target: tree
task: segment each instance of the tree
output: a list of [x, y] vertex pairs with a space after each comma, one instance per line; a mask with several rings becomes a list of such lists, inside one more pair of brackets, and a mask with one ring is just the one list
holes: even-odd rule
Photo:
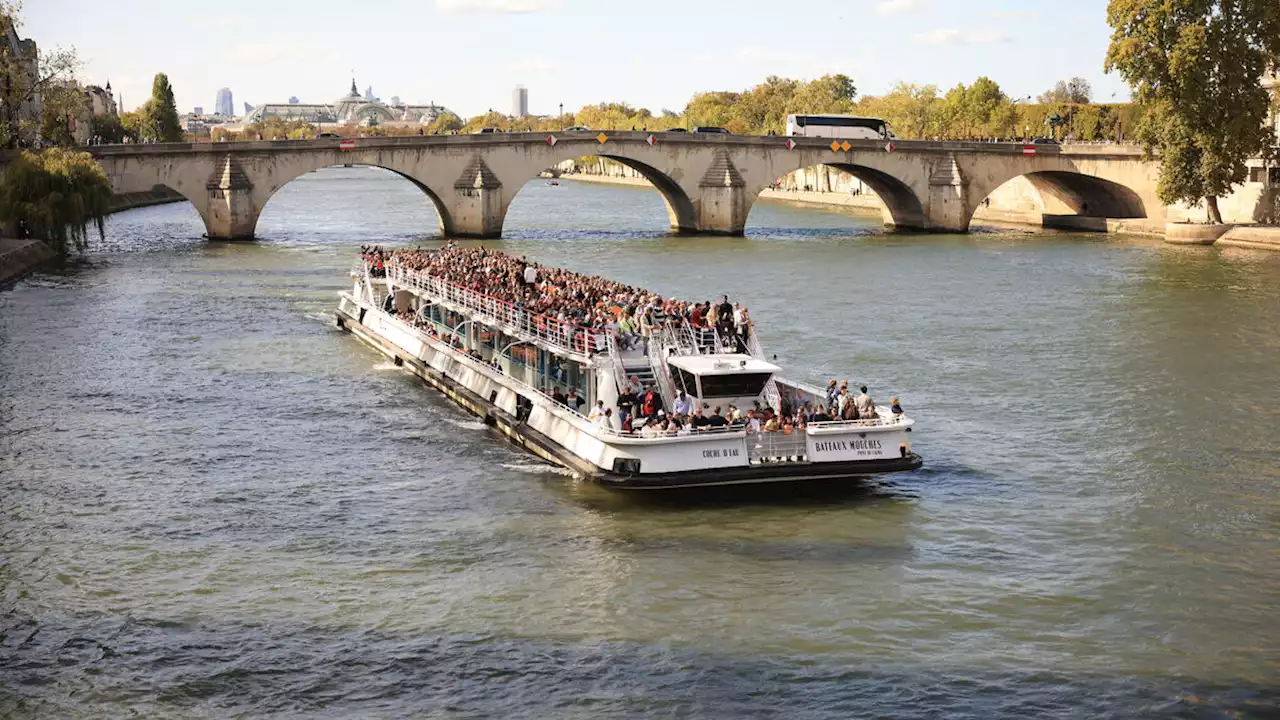
[[100, 143], [115, 144], [124, 142], [128, 134], [122, 122], [121, 118], [113, 115], [95, 115], [91, 120], [90, 136], [98, 139]]
[[124, 135], [132, 142], [136, 143], [146, 139], [146, 119], [143, 112], [145, 108], [127, 112], [120, 114], [120, 122], [124, 131]]
[[[40, 52], [32, 40], [23, 40], [16, 54], [8, 42], [0, 42], [0, 146], [12, 149], [35, 138], [44, 118], [35, 110], [43, 93], [56, 84], [71, 82], [80, 63], [74, 50], [57, 48], [47, 52]], [[20, 21], [21, 3], [14, 0], [0, 0], [0, 33], [12, 30], [16, 36]]]
[[182, 142], [183, 132], [178, 120], [178, 115], [173, 91], [166, 73], [158, 73], [154, 76], [152, 95], [143, 108], [144, 128], [144, 139], [160, 142]]
[[1273, 0], [1179, 0], [1111, 0], [1106, 14], [1113, 30], [1105, 68], [1118, 71], [1133, 88], [1144, 113], [1134, 132], [1150, 156], [1158, 153], [1162, 169], [1157, 193], [1164, 203], [1186, 202], [1194, 206], [1205, 200], [1211, 223], [1222, 223], [1216, 200], [1245, 179], [1246, 160], [1263, 152], [1271, 143], [1270, 132], [1263, 125], [1271, 101], [1259, 82], [1268, 63], [1280, 55], [1280, 4]]
[[0, 220], [10, 227], [18, 227], [24, 236], [42, 239], [64, 254], [71, 249], [83, 250], [87, 244], [89, 224], [94, 224], [101, 238], [112, 195], [110, 182], [102, 166], [87, 153], [61, 148], [51, 148], [40, 152], [24, 151], [10, 161], [0, 182]]
[[1091, 102], [1092, 91], [1090, 84], [1085, 78], [1075, 77], [1068, 81], [1059, 81], [1049, 90], [1039, 96], [1038, 101], [1043, 104], [1054, 103], [1087, 104]]
[[456, 114], [449, 112], [445, 112], [438, 115], [428, 127], [425, 132], [432, 134], [447, 134], [462, 129], [464, 123]]
[[842, 74], [824, 76], [799, 86], [789, 107], [789, 113], [848, 113], [852, 111], [856, 95], [856, 88], [852, 78]]
[[92, 116], [91, 109], [87, 104], [84, 94], [77, 84], [69, 82], [50, 83], [41, 94], [42, 113], [41, 130], [41, 138], [43, 142], [65, 147], [76, 146], [75, 134], [78, 123], [89, 121]]

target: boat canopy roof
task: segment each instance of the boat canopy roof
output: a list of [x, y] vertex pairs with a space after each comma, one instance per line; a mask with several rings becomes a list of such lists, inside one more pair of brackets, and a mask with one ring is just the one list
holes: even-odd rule
[[699, 376], [727, 375], [745, 373], [775, 373], [781, 369], [777, 366], [744, 354], [716, 354], [714, 355], [679, 355], [668, 358], [669, 364]]

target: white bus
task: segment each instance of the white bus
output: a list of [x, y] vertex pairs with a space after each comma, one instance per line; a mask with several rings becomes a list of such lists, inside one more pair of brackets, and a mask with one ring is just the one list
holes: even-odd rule
[[787, 119], [786, 135], [790, 136], [853, 139], [889, 139], [895, 137], [885, 121], [880, 119], [833, 114], [816, 114], [814, 115], [789, 115]]

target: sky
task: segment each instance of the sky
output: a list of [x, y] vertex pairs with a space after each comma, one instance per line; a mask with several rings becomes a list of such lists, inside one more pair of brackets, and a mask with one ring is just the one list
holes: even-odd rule
[[147, 100], [155, 72], [167, 72], [181, 113], [200, 105], [211, 113], [218, 88], [230, 87], [238, 111], [243, 103], [286, 102], [291, 95], [311, 103], [330, 102], [348, 92], [353, 75], [362, 93], [368, 85], [385, 102], [395, 95], [408, 104], [439, 103], [467, 118], [491, 109], [510, 113], [514, 86], [527, 86], [531, 113], [549, 115], [599, 102], [625, 102], [654, 111], [682, 108], [697, 91], [747, 89], [770, 75], [808, 79], [835, 72], [852, 76], [861, 96], [884, 93], [899, 81], [948, 87], [989, 75], [1013, 98], [1038, 95], [1059, 80], [1081, 75], [1092, 83], [1095, 102], [1122, 101], [1129, 96], [1124, 81], [1101, 71], [1110, 33], [1105, 18], [1106, 0], [1021, 0], [809, 0], [795, 3], [755, 0], [627, 3], [614, 0], [377, 0], [369, 4], [323, 0], [265, 0], [215, 3], [160, 0], [24, 0], [21, 33], [45, 47], [74, 47], [83, 63], [78, 79], [95, 85], [110, 82], [129, 110]]

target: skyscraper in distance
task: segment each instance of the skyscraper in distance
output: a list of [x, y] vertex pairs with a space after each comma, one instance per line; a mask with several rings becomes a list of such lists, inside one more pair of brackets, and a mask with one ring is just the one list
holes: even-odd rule
[[513, 91], [512, 98], [512, 117], [521, 118], [528, 115], [528, 90], [523, 86], [518, 85]]
[[232, 92], [229, 88], [224, 87], [217, 91], [215, 106], [215, 114], [229, 117], [235, 115], [235, 109]]

